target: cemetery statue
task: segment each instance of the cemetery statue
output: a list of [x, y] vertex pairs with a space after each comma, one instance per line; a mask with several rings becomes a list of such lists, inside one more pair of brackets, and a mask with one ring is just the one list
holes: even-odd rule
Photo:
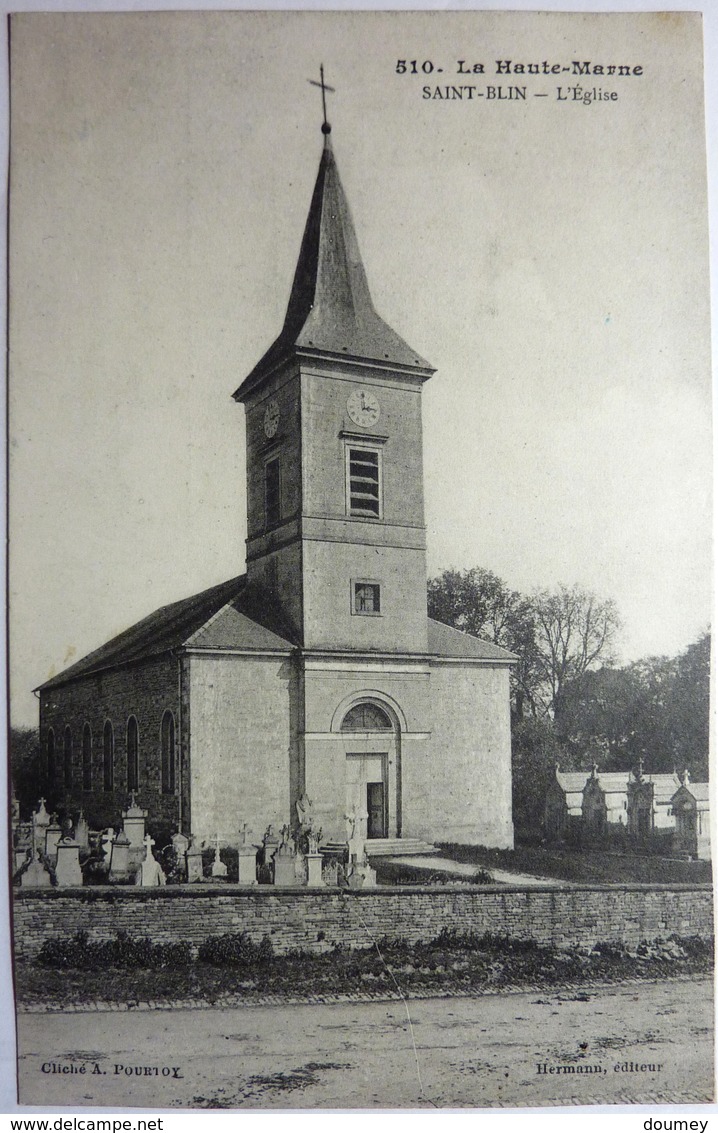
[[313, 821], [312, 806], [312, 802], [305, 790], [296, 803], [296, 808], [297, 816], [300, 827], [311, 826]]
[[364, 809], [357, 808], [355, 804], [345, 816], [347, 824], [347, 838], [350, 864], [353, 860], [359, 861], [363, 860], [365, 855], [366, 825], [368, 814]]
[[344, 816], [346, 824], [347, 841], [350, 842], [354, 835], [357, 821], [356, 807], [353, 806]]
[[319, 846], [322, 836], [322, 829], [316, 830], [310, 828], [307, 832], [308, 854], [317, 854], [319, 851]]

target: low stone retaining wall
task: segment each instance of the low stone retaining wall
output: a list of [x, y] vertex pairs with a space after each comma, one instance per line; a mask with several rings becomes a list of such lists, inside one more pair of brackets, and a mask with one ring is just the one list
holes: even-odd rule
[[589, 946], [599, 941], [621, 940], [629, 944], [672, 935], [710, 937], [713, 933], [713, 907], [711, 886], [637, 885], [534, 888], [487, 886], [479, 888], [397, 887], [354, 891], [223, 887], [199, 885], [151, 889], [106, 887], [75, 889], [20, 890], [15, 896], [13, 921], [16, 956], [33, 960], [47, 937], [70, 936], [84, 928], [92, 939], [110, 939], [121, 930], [133, 936], [148, 936], [154, 941], [188, 941], [198, 946], [208, 935], [247, 931], [254, 940], [269, 934], [277, 953], [300, 947], [317, 953], [335, 947], [366, 947], [382, 937], [430, 940], [443, 929], [533, 939], [541, 943], [578, 943]]

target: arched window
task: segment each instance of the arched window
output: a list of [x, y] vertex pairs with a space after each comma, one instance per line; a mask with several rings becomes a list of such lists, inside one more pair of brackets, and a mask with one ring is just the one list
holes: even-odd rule
[[82, 785], [84, 791], [92, 791], [92, 736], [89, 723], [86, 722], [83, 727], [82, 748]]
[[46, 748], [47, 764], [47, 778], [49, 783], [54, 786], [56, 773], [55, 752], [55, 737], [54, 730], [50, 728], [47, 735], [47, 744]]
[[341, 727], [341, 732], [377, 732], [393, 730], [392, 722], [386, 713], [375, 704], [368, 702], [363, 702], [352, 707], [347, 713], [342, 722]]
[[128, 791], [136, 791], [139, 787], [139, 749], [138, 726], [136, 718], [134, 715], [129, 718], [127, 725], [127, 783]]
[[163, 715], [161, 727], [161, 761], [162, 793], [173, 794], [175, 790], [175, 723], [173, 713], [168, 710]]
[[103, 733], [103, 785], [105, 791], [112, 791], [114, 787], [114, 738], [112, 725], [109, 720], [105, 722]]
[[71, 789], [73, 784], [73, 775], [72, 758], [73, 754], [72, 735], [71, 728], [66, 726], [64, 733], [63, 768], [64, 785], [66, 789]]

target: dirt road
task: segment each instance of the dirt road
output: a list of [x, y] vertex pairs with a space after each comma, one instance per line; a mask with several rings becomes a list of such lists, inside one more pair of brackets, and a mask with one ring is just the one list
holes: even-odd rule
[[536, 992], [407, 1001], [410, 1023], [402, 1001], [212, 1009], [28, 1014], [19, 1016], [21, 1102], [51, 1106], [286, 1108], [448, 1107], [610, 1103], [707, 1102], [713, 1097], [713, 1017], [711, 981], [707, 978], [556, 993]]

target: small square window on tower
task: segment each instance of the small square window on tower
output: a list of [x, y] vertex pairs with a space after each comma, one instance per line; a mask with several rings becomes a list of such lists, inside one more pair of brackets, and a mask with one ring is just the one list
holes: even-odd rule
[[381, 615], [381, 604], [380, 585], [377, 581], [363, 580], [353, 580], [352, 585], [352, 613], [362, 615]]
[[265, 528], [269, 529], [279, 524], [281, 520], [281, 490], [280, 461], [278, 457], [267, 462], [265, 466]]

